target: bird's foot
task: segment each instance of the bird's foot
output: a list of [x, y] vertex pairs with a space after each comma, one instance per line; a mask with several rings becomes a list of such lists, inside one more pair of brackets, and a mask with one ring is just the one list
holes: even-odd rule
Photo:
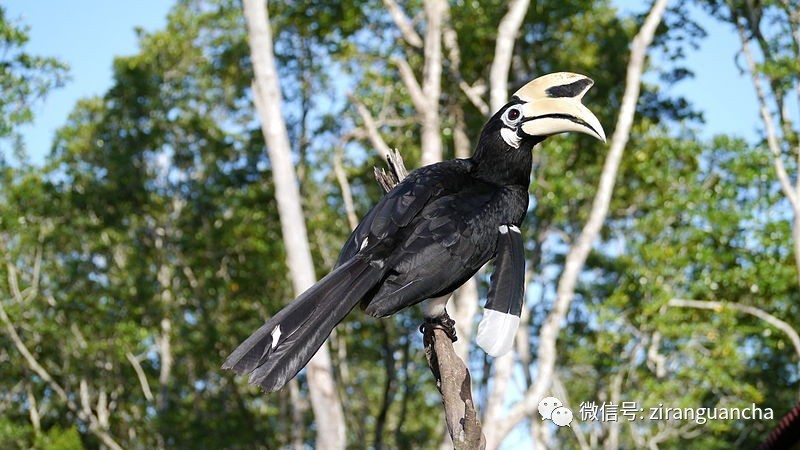
[[455, 326], [455, 321], [452, 319], [445, 313], [444, 315], [431, 318], [425, 318], [423, 324], [421, 324], [419, 328], [420, 332], [424, 334], [427, 328], [436, 329], [440, 329], [444, 331], [446, 335], [450, 338], [452, 342], [457, 342], [457, 336]]

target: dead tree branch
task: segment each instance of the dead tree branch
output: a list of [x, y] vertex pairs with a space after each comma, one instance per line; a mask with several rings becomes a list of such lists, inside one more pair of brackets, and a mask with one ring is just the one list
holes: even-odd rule
[[[424, 327], [423, 338], [427, 362], [436, 380], [444, 408], [447, 427], [455, 449], [462, 450], [484, 449], [486, 444], [478, 414], [473, 402], [471, 377], [468, 369], [454, 349], [453, 343], [443, 330], [432, 327]], [[395, 150], [387, 154], [388, 173], [385, 169], [374, 168], [376, 179], [386, 193], [408, 175], [402, 156]]]
[[471, 387], [471, 376], [463, 362], [455, 352], [452, 342], [443, 330], [426, 326], [423, 339], [428, 364], [436, 380], [438, 389], [441, 395], [445, 411], [447, 427], [455, 449], [485, 449], [485, 440], [473, 401]]

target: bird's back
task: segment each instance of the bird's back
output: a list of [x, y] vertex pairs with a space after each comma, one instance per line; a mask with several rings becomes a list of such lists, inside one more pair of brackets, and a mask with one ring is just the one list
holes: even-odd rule
[[497, 229], [502, 225], [518, 225], [524, 216], [527, 205], [527, 189], [520, 186], [500, 186], [474, 177], [474, 162], [468, 159], [447, 161], [424, 167], [413, 172], [384, 197], [365, 217], [349, 239], [340, 256], [340, 263], [358, 254], [386, 267], [385, 279], [362, 303], [368, 313], [380, 317], [388, 315], [426, 299], [450, 293], [468, 279], [495, 254]]

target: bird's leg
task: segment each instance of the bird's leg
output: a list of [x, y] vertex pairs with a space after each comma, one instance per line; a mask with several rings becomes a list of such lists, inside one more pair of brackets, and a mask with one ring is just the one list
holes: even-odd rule
[[446, 310], [446, 305], [451, 295], [450, 294], [424, 300], [420, 305], [425, 318], [423, 323], [420, 327], [420, 331], [424, 334], [426, 327], [442, 329], [454, 343], [457, 339], [455, 325], [455, 321], [450, 318]]
[[423, 324], [420, 325], [420, 332], [424, 334], [427, 327], [434, 329], [442, 329], [451, 340], [453, 342], [457, 342], [457, 337], [455, 325], [455, 321], [449, 317], [446, 311], [442, 315], [435, 317], [426, 317]]
[[452, 319], [447, 314], [447, 301], [450, 300], [450, 294], [439, 297], [431, 298], [423, 301], [420, 305], [422, 308], [422, 314], [425, 318], [425, 322], [419, 326], [419, 331], [425, 335], [425, 328], [429, 327], [432, 329], [438, 328], [446, 333], [451, 341], [455, 342], [458, 338], [456, 335], [456, 321]]

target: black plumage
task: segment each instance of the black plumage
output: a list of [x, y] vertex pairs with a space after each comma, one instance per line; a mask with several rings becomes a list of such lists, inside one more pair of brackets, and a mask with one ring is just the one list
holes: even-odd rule
[[[549, 109], [553, 101], [574, 93], [565, 101], [578, 102], [591, 84], [588, 78], [571, 74], [553, 74], [532, 81], [485, 124], [472, 158], [445, 161], [415, 170], [384, 196], [365, 216], [344, 245], [334, 270], [269, 320], [229, 356], [223, 367], [241, 374], [251, 373], [251, 382], [271, 391], [279, 389], [302, 369], [337, 324], [359, 303], [366, 312], [376, 317], [384, 317], [425, 300], [448, 295], [460, 286], [492, 258], [497, 258], [487, 305], [502, 321], [492, 321], [479, 332], [479, 343], [492, 354], [507, 351], [518, 323], [524, 290], [524, 256], [519, 228], [528, 208], [528, 189], [532, 160], [532, 146], [560, 130], [545, 120], [535, 126], [552, 128], [554, 132], [539, 135], [526, 133], [526, 123], [563, 113], [559, 109], [538, 111], [533, 109], [540, 96]], [[576, 120], [567, 118], [568, 129], [573, 130]], [[591, 116], [592, 133], [600, 124]], [[564, 80], [564, 75], [578, 77]]]

